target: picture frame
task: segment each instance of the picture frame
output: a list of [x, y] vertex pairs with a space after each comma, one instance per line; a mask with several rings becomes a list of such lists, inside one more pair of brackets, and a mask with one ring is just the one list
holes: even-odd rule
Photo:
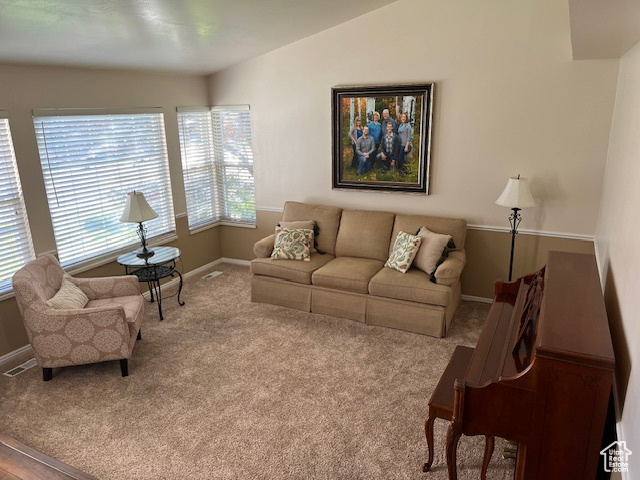
[[[428, 195], [433, 107], [434, 82], [402, 85], [381, 85], [339, 86], [332, 88], [332, 189], [338, 189], [411, 193]], [[391, 124], [392, 135], [387, 130], [387, 124]], [[371, 139], [375, 145], [372, 153]]]

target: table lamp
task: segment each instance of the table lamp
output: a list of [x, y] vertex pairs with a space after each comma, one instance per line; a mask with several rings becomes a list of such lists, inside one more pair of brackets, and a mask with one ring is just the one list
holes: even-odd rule
[[143, 222], [156, 218], [158, 215], [148, 204], [142, 192], [138, 192], [134, 191], [127, 194], [126, 205], [120, 221], [127, 223], [139, 223], [137, 233], [140, 239], [142, 246], [142, 251], [136, 255], [137, 257], [146, 259], [154, 255], [154, 252], [147, 249], [146, 232]]
[[535, 206], [536, 204], [531, 194], [526, 180], [520, 178], [520, 174], [516, 177], [511, 177], [508, 181], [507, 185], [502, 193], [495, 203], [499, 205], [508, 207], [512, 209], [512, 213], [509, 218], [511, 229], [510, 233], [512, 234], [509, 272], [509, 282], [512, 278], [513, 262], [514, 255], [515, 237], [517, 230], [522, 218], [519, 212], [521, 209]]

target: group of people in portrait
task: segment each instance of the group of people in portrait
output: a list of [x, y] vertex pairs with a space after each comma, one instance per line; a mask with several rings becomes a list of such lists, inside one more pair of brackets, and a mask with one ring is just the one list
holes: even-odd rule
[[386, 171], [406, 173], [406, 167], [409, 162], [408, 156], [412, 150], [413, 132], [408, 114], [404, 112], [399, 115], [399, 121], [391, 117], [389, 109], [383, 109], [381, 120], [379, 112], [374, 111], [370, 122], [364, 126], [361, 117], [356, 117], [348, 135], [352, 143], [353, 153], [351, 168], [356, 170], [358, 176], [363, 175], [376, 168]]

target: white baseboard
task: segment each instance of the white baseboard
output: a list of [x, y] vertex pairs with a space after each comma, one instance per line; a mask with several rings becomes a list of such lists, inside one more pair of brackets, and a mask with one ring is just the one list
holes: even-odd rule
[[[221, 263], [226, 263], [239, 265], [246, 266], [250, 266], [250, 261], [230, 258], [224, 257], [218, 259], [183, 274], [183, 279], [190, 278], [194, 276], [199, 275]], [[179, 278], [175, 278], [161, 285], [161, 289], [174, 286], [179, 283]], [[150, 292], [148, 291], [143, 293], [143, 297], [148, 300], [150, 299]]]
[[7, 363], [11, 361], [16, 357], [30, 350], [31, 350], [31, 345], [28, 344], [4, 355], [0, 357], [0, 364], [2, 364]]
[[469, 295], [461, 295], [461, 299], [464, 301], [472, 301], [484, 303], [493, 303], [493, 299], [489, 298], [473, 296]]

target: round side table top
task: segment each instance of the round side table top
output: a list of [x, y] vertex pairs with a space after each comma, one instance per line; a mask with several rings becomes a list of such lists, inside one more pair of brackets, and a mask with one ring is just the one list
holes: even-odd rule
[[175, 260], [181, 255], [180, 249], [175, 247], [161, 246], [153, 247], [147, 249], [150, 251], [155, 253], [147, 258], [141, 258], [136, 255], [143, 250], [139, 249], [121, 255], [117, 258], [117, 262], [122, 265], [130, 267], [141, 266], [139, 267], [159, 265]]

